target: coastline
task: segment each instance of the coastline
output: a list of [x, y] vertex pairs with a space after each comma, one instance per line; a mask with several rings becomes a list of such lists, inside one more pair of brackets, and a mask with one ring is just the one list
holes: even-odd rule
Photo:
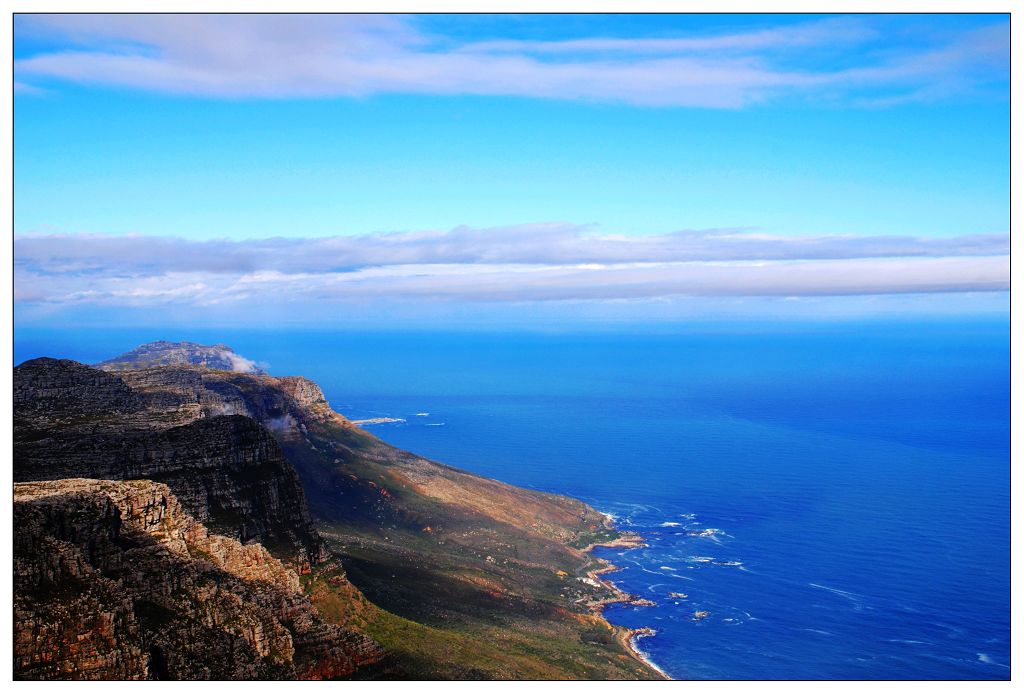
[[[591, 551], [597, 547], [635, 549], [647, 546], [641, 535], [625, 530], [614, 540], [592, 543], [584, 548], [583, 552], [592, 556], [600, 565], [587, 571], [587, 577], [605, 587], [613, 593], [614, 597], [597, 601], [590, 604], [590, 608], [607, 622], [614, 630], [616, 639], [627, 653], [667, 680], [673, 679], [667, 672], [651, 660], [650, 656], [640, 648], [637, 642], [641, 638], [653, 636], [658, 632], [650, 627], [630, 628], [613, 624], [604, 616], [604, 608], [608, 605], [619, 603], [632, 604], [637, 598], [618, 587], [614, 582], [602, 577], [602, 574], [612, 573], [621, 569], [609, 561], [593, 555]], [[613, 516], [605, 513], [606, 525], [615, 528]]]
[[671, 676], [650, 659], [649, 655], [638, 647], [638, 639], [656, 635], [656, 630], [648, 627], [643, 627], [636, 629], [624, 629], [621, 643], [635, 658], [641, 661], [661, 675], [666, 680], [674, 680]]

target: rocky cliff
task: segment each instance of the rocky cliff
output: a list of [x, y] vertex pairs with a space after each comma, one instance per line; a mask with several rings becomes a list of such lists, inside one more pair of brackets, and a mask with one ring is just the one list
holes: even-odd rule
[[35, 418], [64, 424], [62, 417], [97, 415], [103, 414], [122, 415], [138, 411], [141, 405], [140, 399], [120, 378], [70, 360], [42, 358], [26, 362], [16, 368], [13, 397], [15, 407], [23, 413], [32, 413]]
[[216, 415], [187, 421], [168, 410], [164, 401], [153, 402], [130, 388], [117, 376], [65, 360], [38, 359], [15, 368], [15, 481], [52, 480], [75, 477], [110, 479], [147, 479], [168, 484], [193, 516], [217, 531], [243, 542], [258, 541], [298, 566], [316, 564], [327, 559], [327, 551], [309, 516], [302, 485], [293, 467], [286, 461], [276, 439], [253, 418], [237, 415]]
[[243, 545], [235, 539], [214, 534], [190, 515], [166, 485], [144, 480], [120, 482], [84, 479], [15, 484], [15, 677], [21, 679], [254, 679], [332, 678], [351, 676], [359, 667], [380, 661], [384, 653], [371, 638], [324, 622], [303, 592], [298, 575], [258, 544]]

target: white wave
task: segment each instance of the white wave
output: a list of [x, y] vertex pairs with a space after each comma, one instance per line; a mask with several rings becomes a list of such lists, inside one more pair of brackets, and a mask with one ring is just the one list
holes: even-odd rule
[[431, 427], [445, 426], [445, 423], [441, 422], [443, 423], [428, 423], [424, 425], [426, 426], [433, 426]]
[[851, 592], [814, 583], [809, 583], [808, 585], [827, 591], [844, 598], [850, 601], [853, 605], [855, 611], [861, 611], [863, 608], [862, 601], [863, 597]]
[[855, 599], [855, 594], [851, 593], [851, 592], [814, 583], [809, 583], [810, 586], [825, 590], [832, 593], [839, 595], [851, 600]]
[[662, 570], [675, 571], [679, 570], [673, 567], [667, 566], [660, 566], [659, 568]]
[[686, 561], [694, 563], [709, 563], [715, 560], [713, 557], [697, 556], [691, 556], [686, 559]]
[[671, 676], [651, 660], [650, 654], [639, 647], [638, 643], [641, 638], [653, 636], [657, 634], [657, 630], [652, 630], [654, 633], [643, 633], [635, 635], [630, 639], [631, 645], [634, 651], [640, 655], [641, 659], [654, 669], [663, 675], [668, 679], [672, 679]]
[[810, 632], [831, 636], [833, 634], [830, 632], [818, 629], [810, 628], [806, 628], [803, 630]]
[[708, 539], [721, 545], [721, 537], [731, 537], [722, 530], [716, 528], [690, 529], [688, 525], [686, 535], [689, 537]]
[[725, 535], [724, 531], [720, 529], [714, 528], [704, 528], [705, 529], [690, 531], [689, 535], [697, 537], [710, 537], [720, 535]]
[[667, 521], [660, 524], [660, 527], [679, 527], [681, 524], [677, 522]]
[[415, 413], [414, 417], [415, 416], [420, 417], [425, 417], [429, 416], [430, 413], [426, 412], [421, 412], [419, 413]]
[[988, 654], [978, 652], [977, 655], [979, 661], [984, 663], [994, 665], [1008, 669], [1010, 666], [994, 661]]
[[964, 634], [965, 632], [962, 628], [944, 623], [939, 622], [935, 622], [935, 625], [945, 629], [949, 631], [952, 636], [956, 637]]

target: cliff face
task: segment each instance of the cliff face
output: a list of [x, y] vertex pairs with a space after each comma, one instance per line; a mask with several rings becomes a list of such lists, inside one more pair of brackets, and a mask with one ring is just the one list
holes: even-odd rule
[[193, 516], [220, 532], [243, 542], [258, 541], [300, 566], [319, 563], [327, 558], [327, 551], [310, 518], [300, 480], [283, 455], [277, 440], [253, 419], [238, 415], [213, 416], [170, 427], [182, 419], [134, 392], [118, 377], [68, 361], [34, 360], [15, 368], [15, 481], [52, 480], [74, 477], [110, 479], [148, 479], [168, 484]]
[[324, 622], [303, 593], [298, 575], [257, 544], [243, 545], [234, 539], [214, 534], [190, 515], [166, 485], [147, 481], [113, 482], [104, 480], [72, 479], [15, 484], [15, 677], [21, 679], [274, 679], [344, 677], [384, 656], [378, 645], [367, 637]]
[[26, 362], [15, 369], [14, 396], [14, 405], [24, 412], [32, 412], [39, 418], [76, 414], [124, 414], [137, 411], [141, 404], [139, 398], [120, 378], [70, 360], [42, 358]]

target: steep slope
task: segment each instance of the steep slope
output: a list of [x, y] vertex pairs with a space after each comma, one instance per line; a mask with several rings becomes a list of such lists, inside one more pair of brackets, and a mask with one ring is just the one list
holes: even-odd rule
[[166, 485], [145, 481], [67, 480], [15, 484], [15, 676], [19, 679], [314, 679], [352, 676], [359, 667], [381, 661], [384, 653], [371, 638], [323, 621], [302, 590], [298, 575], [258, 544], [243, 545], [234, 539], [213, 534], [188, 514]]

